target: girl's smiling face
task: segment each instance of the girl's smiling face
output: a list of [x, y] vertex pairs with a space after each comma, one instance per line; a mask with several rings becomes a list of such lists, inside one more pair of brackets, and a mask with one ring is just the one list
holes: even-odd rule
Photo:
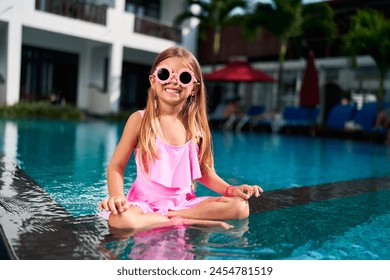
[[[150, 75], [149, 78], [151, 86], [156, 93], [158, 98], [158, 102], [162, 102], [167, 103], [173, 105], [179, 105], [184, 103], [191, 94], [193, 94], [194, 87], [194, 83], [192, 81], [188, 86], [184, 87], [179, 83], [177, 75], [172, 75], [171, 80], [164, 84], [162, 84], [158, 81], [154, 75]], [[172, 57], [162, 61], [158, 66], [165, 65], [172, 69], [173, 74], [177, 74], [181, 69], [185, 68], [189, 69], [189, 65], [185, 64], [185, 60], [176, 57]]]

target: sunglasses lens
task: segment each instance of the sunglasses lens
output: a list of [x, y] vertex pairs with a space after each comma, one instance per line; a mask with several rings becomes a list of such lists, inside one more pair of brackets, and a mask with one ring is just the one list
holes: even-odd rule
[[158, 78], [162, 81], [165, 81], [169, 79], [170, 75], [170, 74], [169, 70], [165, 68], [161, 68], [157, 73]]
[[180, 79], [181, 83], [185, 84], [189, 84], [192, 80], [192, 76], [191, 73], [184, 71], [186, 72], [182, 72], [180, 75]]

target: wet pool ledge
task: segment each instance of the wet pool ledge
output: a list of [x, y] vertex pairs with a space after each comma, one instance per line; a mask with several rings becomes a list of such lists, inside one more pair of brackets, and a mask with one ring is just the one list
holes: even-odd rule
[[[117, 259], [116, 255], [108, 250], [104, 245], [112, 239], [106, 223], [100, 218], [96, 216], [87, 216], [76, 218], [71, 215], [57, 203], [35, 182], [22, 170], [15, 164], [0, 154], [0, 259], [50, 260], [105, 259]], [[265, 192], [260, 198], [251, 198], [249, 201], [251, 213], [275, 210], [305, 204], [384, 190], [390, 190], [390, 177], [364, 179], [285, 189]]]
[[385, 177], [369, 178], [352, 180], [320, 184], [312, 186], [305, 186], [264, 192], [260, 199], [252, 197], [249, 201], [251, 212], [267, 211], [274, 210], [321, 201], [346, 197], [384, 190], [390, 190], [390, 176], [383, 176]]
[[89, 216], [77, 218], [72, 217], [66, 210], [59, 205], [21, 169], [2, 155], [0, 155], [0, 239], [0, 258], [7, 259], [43, 260], [48, 259], [64, 260], [71, 259], [116, 259], [113, 255], [102, 246], [102, 240], [108, 233], [108, 229], [101, 219], [95, 216]]

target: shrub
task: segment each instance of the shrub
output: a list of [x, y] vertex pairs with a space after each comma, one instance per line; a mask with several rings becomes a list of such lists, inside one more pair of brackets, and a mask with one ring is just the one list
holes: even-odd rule
[[105, 115], [105, 119], [109, 121], [126, 122], [131, 114], [134, 112], [135, 112], [136, 109], [132, 109], [134, 110], [124, 111], [120, 111], [116, 113], [111, 113], [106, 116]]
[[27, 118], [50, 119], [75, 120], [79, 120], [84, 119], [85, 115], [82, 111], [73, 105], [69, 104], [63, 105], [54, 105], [47, 101], [27, 102], [23, 102], [23, 101], [11, 106], [5, 105], [0, 105], [0, 117], [5, 118]]

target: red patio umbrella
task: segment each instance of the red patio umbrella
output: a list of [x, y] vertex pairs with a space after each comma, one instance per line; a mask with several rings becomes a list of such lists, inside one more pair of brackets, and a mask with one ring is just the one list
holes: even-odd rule
[[314, 62], [314, 53], [310, 52], [304, 75], [304, 77], [300, 93], [300, 106], [304, 106], [313, 107], [319, 104], [319, 93], [318, 76], [316, 68]]
[[252, 68], [248, 62], [242, 61], [232, 61], [225, 66], [221, 69], [211, 73], [206, 74], [204, 77], [205, 80], [210, 81], [216, 81], [237, 82], [275, 82], [275, 79], [263, 72], [259, 70]]

